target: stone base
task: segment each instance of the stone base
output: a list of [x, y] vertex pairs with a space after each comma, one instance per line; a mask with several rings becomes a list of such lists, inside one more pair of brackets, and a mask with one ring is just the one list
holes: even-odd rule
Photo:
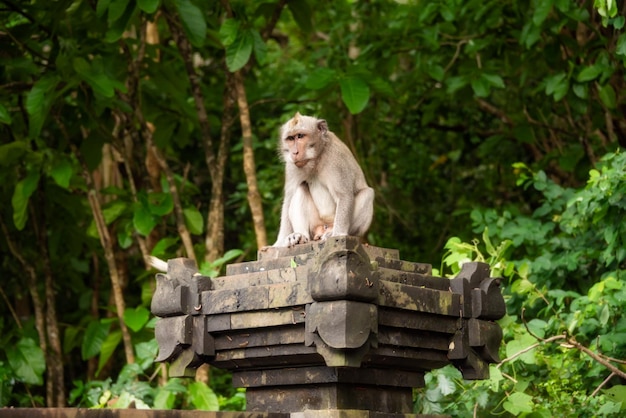
[[289, 413], [308, 410], [364, 410], [402, 414], [411, 413], [413, 409], [412, 388], [424, 386], [424, 373], [420, 371], [402, 371], [387, 369], [339, 367], [322, 367], [290, 368], [256, 371], [233, 372], [233, 386], [246, 388], [247, 411], [260, 411], [272, 413]]
[[290, 411], [301, 411], [310, 412], [314, 410], [322, 412], [326, 410], [340, 410], [362, 408], [374, 411], [388, 411], [392, 413], [403, 414], [412, 412], [412, 389], [408, 388], [377, 387], [346, 384], [323, 384], [321, 385], [293, 386], [286, 387], [248, 388], [246, 392], [247, 410], [252, 412], [263, 411], [271, 413], [286, 413]]
[[290, 418], [450, 418], [450, 415], [419, 414], [397, 414], [376, 412], [365, 410], [332, 410], [325, 410], [307, 411], [292, 413], [290, 414]]

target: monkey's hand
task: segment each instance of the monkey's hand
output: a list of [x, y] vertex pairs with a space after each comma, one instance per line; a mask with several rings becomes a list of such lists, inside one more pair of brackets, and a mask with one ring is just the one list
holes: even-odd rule
[[303, 234], [298, 232], [294, 232], [287, 236], [286, 240], [287, 246], [291, 248], [292, 247], [298, 244], [304, 244], [308, 242], [309, 238]]

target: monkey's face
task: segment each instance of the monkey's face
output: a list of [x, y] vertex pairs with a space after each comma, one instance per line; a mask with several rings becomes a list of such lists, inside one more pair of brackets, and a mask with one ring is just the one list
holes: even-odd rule
[[293, 162], [297, 167], [302, 168], [317, 157], [316, 142], [308, 132], [298, 132], [286, 136], [283, 141], [283, 153], [285, 160]]
[[281, 128], [281, 146], [283, 157], [286, 162], [292, 162], [299, 168], [305, 167], [310, 162], [315, 160], [318, 156], [323, 142], [322, 135], [323, 133], [320, 127], [320, 123], [323, 123], [325, 128], [325, 121], [311, 117], [297, 114]]

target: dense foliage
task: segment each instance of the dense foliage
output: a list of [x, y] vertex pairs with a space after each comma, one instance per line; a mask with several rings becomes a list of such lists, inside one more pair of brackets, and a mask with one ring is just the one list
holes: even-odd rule
[[0, 275], [0, 406], [37, 405], [128, 406], [168, 408], [242, 409], [243, 395], [229, 388], [228, 376], [217, 373], [194, 382], [165, 378], [164, 368], [153, 364], [155, 346], [149, 309], [154, 272], [147, 269], [147, 255], [194, 257], [205, 274], [218, 274], [224, 262], [254, 258], [257, 247], [274, 242], [282, 193], [282, 169], [275, 150], [277, 127], [296, 111], [322, 116], [355, 153], [376, 193], [376, 217], [367, 239], [374, 245], [399, 248], [404, 259], [442, 264], [441, 274], [454, 274], [463, 260], [483, 258], [503, 277], [509, 315], [502, 322], [505, 334], [501, 365], [492, 367], [490, 381], [466, 383], [449, 368], [429, 374], [427, 387], [416, 392], [416, 411], [443, 411], [455, 416], [500, 414], [533, 416], [616, 415], [626, 408], [624, 364], [626, 338], [624, 277], [626, 181], [626, 96], [624, 8], [612, 0], [537, 0], [517, 1], [439, 0], [315, 2], [304, 0], [202, 2], [197, 0], [0, 0], [0, 166], [2, 201], [0, 208]]

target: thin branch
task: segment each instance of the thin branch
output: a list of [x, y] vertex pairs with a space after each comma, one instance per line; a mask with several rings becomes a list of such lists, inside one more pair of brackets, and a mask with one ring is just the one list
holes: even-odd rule
[[540, 341], [530, 346], [515, 353], [509, 357], [502, 360], [496, 367], [499, 368], [503, 364], [512, 360], [528, 352], [537, 347], [549, 342], [562, 339], [566, 339], [568, 337], [565, 335], [556, 335], [549, 338]]
[[597, 395], [597, 394], [610, 380], [612, 378], [617, 375], [613, 372], [607, 376], [607, 378], [589, 395], [588, 399], [593, 397]]

